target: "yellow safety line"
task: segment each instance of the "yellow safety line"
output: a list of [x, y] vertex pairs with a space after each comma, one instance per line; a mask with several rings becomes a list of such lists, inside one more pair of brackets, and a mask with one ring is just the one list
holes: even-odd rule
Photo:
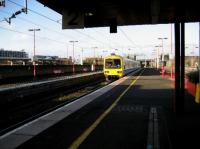
[[94, 123], [81, 134], [68, 148], [69, 149], [75, 149], [79, 147], [82, 143], [89, 135], [98, 125], [111, 111], [117, 104], [124, 95], [130, 88], [131, 87], [132, 87], [139, 78], [140, 76], [144, 71], [144, 69], [137, 77], [126, 89], [115, 101], [105, 112], [104, 110], [104, 113], [99, 116]]

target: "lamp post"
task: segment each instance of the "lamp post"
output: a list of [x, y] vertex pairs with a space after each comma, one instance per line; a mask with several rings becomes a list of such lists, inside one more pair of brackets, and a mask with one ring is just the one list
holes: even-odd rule
[[166, 38], [158, 38], [159, 41], [160, 39], [162, 43], [161, 47], [162, 45], [162, 61], [164, 61], [164, 54], [163, 41], [165, 39], [169, 39], [165, 37]]
[[81, 50], [81, 65], [83, 65], [83, 47]]
[[94, 59], [95, 57], [95, 49], [99, 48], [97, 47], [92, 47], [94, 50]]
[[73, 65], [73, 75], [75, 72], [74, 62], [75, 64], [74, 56], [74, 43], [79, 41], [68, 41], [72, 43], [73, 43], [73, 57], [72, 61]]
[[[194, 53], [195, 49], [196, 49], [200, 48], [194, 45], [192, 47], [192, 52], [190, 52], [191, 56], [191, 66], [194, 66], [194, 61], [195, 51]], [[185, 47], [185, 49], [190, 49], [191, 50], [189, 47]]]
[[162, 75], [164, 78], [164, 52], [163, 48], [164, 50], [163, 45], [163, 40], [165, 39], [169, 39], [165, 37], [163, 38], [159, 38], [157, 39], [162, 41], [162, 64], [163, 62], [162, 67]]
[[158, 70], [159, 68], [159, 48], [162, 46], [159, 45], [154, 47], [158, 48], [157, 51], [157, 61], [156, 59], [157, 64], [156, 65]]
[[172, 50], [173, 49], [172, 46], [172, 31], [173, 27], [171, 22], [171, 27], [170, 28], [171, 34], [170, 32], [171, 36], [170, 39], [171, 39], [170, 43], [171, 47], [171, 56], [170, 60], [171, 70], [171, 75], [170, 75], [172, 79], [173, 77], [173, 67], [174, 63], [173, 65], [174, 58]]
[[151, 63], [152, 67], [157, 68], [157, 49], [153, 49], [152, 52], [152, 57], [151, 62], [152, 64]]
[[193, 45], [193, 53], [192, 51], [193, 55], [194, 58], [195, 55], [195, 51], [194, 53], [195, 49], [198, 49], [200, 47]]
[[67, 58], [69, 58], [68, 53], [68, 45], [66, 43], [67, 54]]
[[36, 79], [36, 69], [35, 56], [35, 33], [36, 31], [40, 31], [40, 29], [30, 29], [27, 31], [33, 31], [34, 33], [34, 51], [33, 55], [34, 53], [33, 59], [34, 71], [33, 70], [34, 79]]
[[99, 48], [97, 47], [92, 47], [94, 50], [94, 57], [93, 64], [91, 66], [91, 70], [94, 71], [95, 71], [95, 65], [96, 61], [95, 54], [95, 49]]
[[[199, 59], [198, 64], [198, 69], [199, 73], [198, 71], [199, 75], [199, 85], [198, 83], [199, 87], [199, 91], [200, 89], [200, 39], [199, 42], [199, 53], [198, 57], [199, 55], [198, 61]], [[199, 23], [199, 40], [200, 38], [200, 21]]]
[[75, 62], [74, 59], [74, 43], [79, 41], [68, 41], [72, 43], [73, 43], [73, 64]]
[[128, 55], [129, 60], [130, 58], [131, 53], [130, 55], [130, 53], [131, 49], [129, 47], [128, 52], [129, 50]]

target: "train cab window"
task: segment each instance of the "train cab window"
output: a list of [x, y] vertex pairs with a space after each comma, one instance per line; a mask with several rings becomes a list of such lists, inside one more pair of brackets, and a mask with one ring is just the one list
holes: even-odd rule
[[105, 64], [105, 68], [121, 68], [121, 63], [120, 59], [106, 59]]

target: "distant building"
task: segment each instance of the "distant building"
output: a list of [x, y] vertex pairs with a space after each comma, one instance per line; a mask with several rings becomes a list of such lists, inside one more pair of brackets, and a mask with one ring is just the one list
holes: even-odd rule
[[99, 65], [103, 65], [103, 58], [85, 58], [85, 60], [83, 60], [83, 64], [86, 65], [93, 65], [91, 64]]
[[33, 59], [36, 63], [38, 65], [45, 65], [52, 64], [56, 64], [56, 62], [58, 58], [58, 56], [51, 56], [39, 55], [35, 55], [33, 58]]
[[127, 56], [128, 59], [136, 60], [137, 55], [130, 54], [128, 55]]
[[28, 54], [23, 50], [19, 51], [15, 51], [0, 49], [0, 65], [24, 65], [30, 62], [30, 61], [32, 59], [28, 58]]
[[200, 57], [198, 56], [185, 56], [185, 66], [188, 67], [197, 67], [198, 62]]
[[57, 56], [51, 56], [39, 55], [35, 55], [33, 58], [33, 59], [36, 63], [38, 65], [70, 65], [72, 64], [72, 60], [71, 56], [70, 58], [60, 58]]
[[16, 58], [20, 59], [24, 59], [22, 58], [27, 59], [28, 58], [28, 54], [23, 50], [19, 51], [14, 51], [8, 50], [0, 49], [0, 58], [5, 59], [5, 58], [9, 58], [18, 59]]
[[[199, 66], [198, 67], [198, 62], [200, 57], [198, 56], [185, 56], [185, 73], [187, 73], [191, 71], [197, 70]], [[165, 69], [169, 71], [172, 71], [170, 70], [172, 66], [174, 72], [175, 70], [174, 71], [175, 65], [175, 61], [174, 59], [170, 59], [168, 62], [167, 60], [166, 67]]]
[[59, 61], [57, 63], [60, 65], [72, 65], [73, 64], [72, 61], [72, 57], [68, 57], [70, 58], [59, 58]]
[[32, 58], [36, 61], [43, 60], [58, 60], [60, 58], [57, 56], [48, 56], [40, 55], [36, 55]]

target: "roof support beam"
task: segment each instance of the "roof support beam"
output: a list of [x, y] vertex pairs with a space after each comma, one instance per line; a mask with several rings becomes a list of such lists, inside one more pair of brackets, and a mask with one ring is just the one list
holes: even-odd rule
[[159, 22], [160, 7], [160, 0], [151, 0], [151, 18], [152, 24], [155, 24]]

